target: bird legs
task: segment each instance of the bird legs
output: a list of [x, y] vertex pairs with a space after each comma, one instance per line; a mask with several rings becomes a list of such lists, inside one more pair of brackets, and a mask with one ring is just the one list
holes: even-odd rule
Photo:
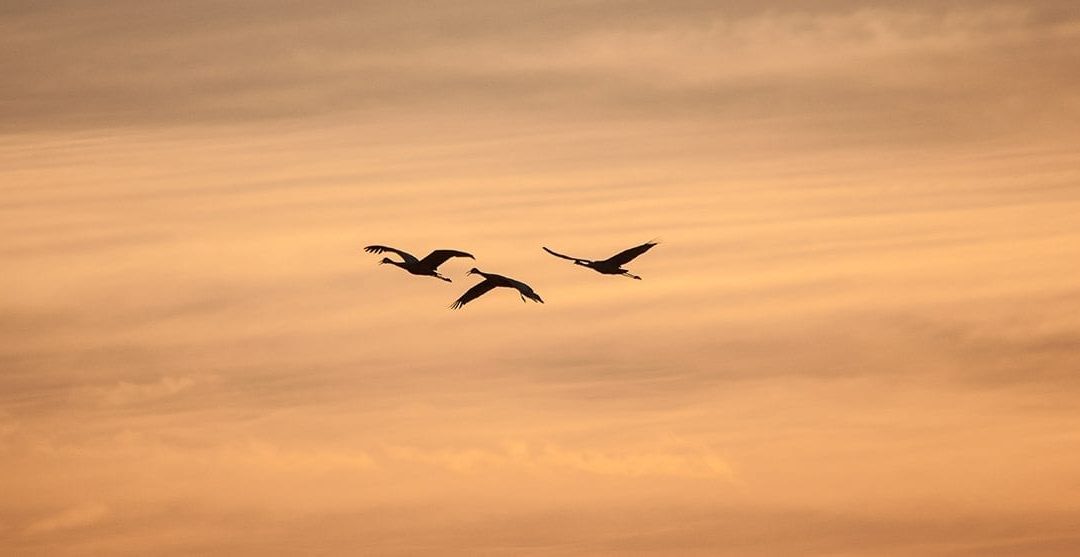
[[620, 276], [624, 276], [637, 280], [641, 280], [641, 277], [630, 273], [627, 271], [623, 271]]

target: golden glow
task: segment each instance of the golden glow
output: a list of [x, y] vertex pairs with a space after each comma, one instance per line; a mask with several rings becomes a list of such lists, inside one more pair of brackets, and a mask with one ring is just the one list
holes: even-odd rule
[[[0, 13], [0, 192], [0, 553], [16, 555], [1040, 555], [1080, 555], [1080, 411], [1080, 150], [1080, 22], [1071, 2], [915, 2], [900, 8], [852, 3], [543, 3], [200, 2], [173, 4], [108, 1], [51, 5], [18, 1]], [[478, 261], [452, 260], [440, 268], [454, 283], [409, 275], [361, 249], [374, 242], [425, 254], [436, 247], [469, 250]], [[597, 259], [656, 237], [662, 244], [628, 266], [642, 281], [599, 275], [546, 255], [540, 246]], [[492, 292], [456, 312], [446, 307], [477, 279], [464, 274], [472, 266], [529, 282], [547, 303], [524, 305], [513, 292]]]

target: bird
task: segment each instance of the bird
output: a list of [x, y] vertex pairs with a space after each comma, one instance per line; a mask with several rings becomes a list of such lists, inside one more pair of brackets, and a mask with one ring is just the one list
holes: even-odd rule
[[366, 252], [379, 254], [385, 252], [397, 253], [404, 261], [395, 261], [387, 257], [383, 258], [379, 264], [391, 264], [399, 267], [414, 275], [429, 276], [435, 277], [447, 282], [453, 282], [448, 278], [438, 274], [437, 267], [453, 257], [467, 257], [475, 260], [474, 256], [468, 253], [456, 250], [442, 249], [433, 251], [422, 259], [418, 259], [414, 256], [404, 251], [392, 247], [377, 245], [371, 245], [364, 248]]
[[531, 287], [524, 283], [501, 275], [486, 273], [474, 267], [466, 275], [477, 274], [484, 276], [484, 280], [470, 288], [449, 307], [453, 309], [457, 309], [495, 288], [500, 287], [516, 288], [524, 303], [527, 298], [539, 303], [543, 303], [542, 299]]
[[573, 257], [558, 253], [546, 247], [542, 248], [547, 252], [557, 257], [573, 261], [577, 265], [585, 266], [603, 274], [626, 276], [641, 281], [641, 276], [634, 275], [621, 267], [655, 246], [659, 242], [651, 241], [635, 247], [627, 249], [604, 260], [591, 260]]

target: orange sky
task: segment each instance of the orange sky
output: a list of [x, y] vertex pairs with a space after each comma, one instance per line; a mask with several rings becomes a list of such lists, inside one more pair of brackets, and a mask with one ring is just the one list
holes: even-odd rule
[[[0, 482], [0, 553], [16, 555], [420, 555], [1051, 556], [1080, 554], [1080, 132], [1080, 14], [1071, 1], [853, 2], [548, 2], [142, 1], [52, 2], [9, 0], [0, 11]], [[513, 292], [494, 291], [455, 313], [446, 307], [475, 281], [468, 260], [443, 265], [452, 285], [381, 265], [361, 248], [374, 242], [424, 254], [435, 247], [469, 250], [480, 268], [529, 282], [547, 303], [524, 305]], [[656, 237], [662, 244], [628, 266], [642, 281], [600, 275], [546, 255], [539, 246], [597, 259]]]

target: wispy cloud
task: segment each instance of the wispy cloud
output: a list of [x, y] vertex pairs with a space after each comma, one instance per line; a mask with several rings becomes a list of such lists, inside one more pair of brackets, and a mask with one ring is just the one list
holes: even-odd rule
[[50, 534], [58, 531], [86, 527], [99, 522], [108, 516], [109, 511], [106, 506], [99, 504], [88, 504], [70, 508], [46, 517], [27, 525], [24, 532], [27, 535], [38, 536]]
[[[112, 2], [88, 7], [72, 4], [25, 9], [7, 17], [5, 96], [10, 100], [1, 125], [8, 131], [101, 126], [176, 126], [188, 121], [234, 123], [344, 114], [361, 121], [382, 118], [388, 110], [415, 111], [436, 119], [447, 110], [471, 114], [545, 114], [557, 118], [700, 119], [704, 115], [764, 125], [777, 119], [831, 131], [841, 140], [918, 141], [1014, 130], [1021, 125], [1051, 125], [1058, 119], [1049, 113], [1031, 122], [1048, 100], [1075, 117], [1069, 98], [1080, 26], [1062, 2], [928, 5], [888, 8], [837, 2], [812, 8], [763, 9], [736, 2], [708, 6], [696, 3], [660, 10], [640, 6], [508, 4], [437, 7], [324, 2], [300, 7], [286, 3], [193, 4], [180, 9], [159, 4]], [[144, 23], [117, 28], [117, 20]], [[479, 25], [486, 19], [499, 19], [500, 25]]]
[[708, 451], [687, 450], [668, 452], [652, 452], [619, 454], [592, 450], [574, 450], [554, 444], [545, 444], [539, 447], [531, 447], [527, 442], [505, 443], [501, 449], [495, 450], [478, 448], [426, 449], [404, 446], [391, 446], [386, 449], [387, 455], [392, 459], [431, 465], [461, 473], [480, 474], [515, 468], [529, 472], [544, 473], [573, 471], [604, 476], [636, 477], [663, 476], [732, 480], [732, 471], [723, 458]]

